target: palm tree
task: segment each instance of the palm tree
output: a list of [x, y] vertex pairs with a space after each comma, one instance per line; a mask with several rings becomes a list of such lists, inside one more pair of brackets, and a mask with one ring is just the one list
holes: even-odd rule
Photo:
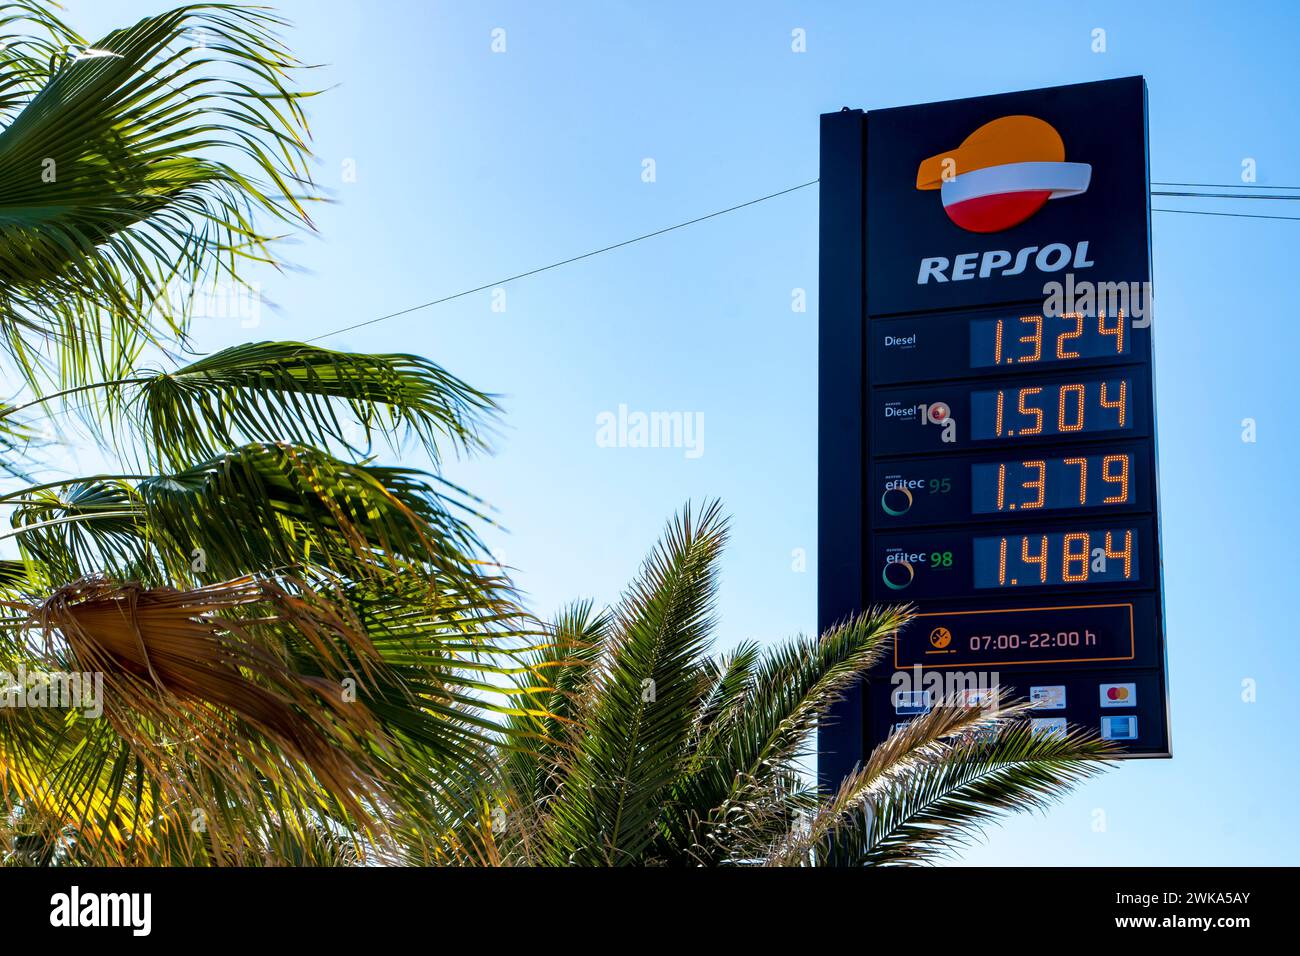
[[[509, 649], [525, 628], [511, 588], [480, 542], [481, 503], [439, 476], [441, 456], [485, 449], [495, 402], [422, 356], [348, 353], [295, 342], [255, 342], [201, 357], [183, 354], [196, 295], [174, 291], [245, 283], [248, 266], [273, 264], [275, 233], [311, 225], [306, 209], [315, 201], [299, 65], [275, 36], [282, 22], [261, 9], [211, 3], [185, 5], [89, 43], [42, 5], [0, 3], [0, 357], [22, 383], [21, 394], [0, 407], [0, 500], [11, 520], [0, 536], [0, 707], [0, 815], [8, 863], [153, 863], [432, 861], [467, 852], [456, 835], [471, 818], [509, 702], [497, 692], [514, 667]], [[61, 476], [49, 465], [42, 430], [76, 421], [120, 463], [113, 473]], [[18, 707], [42, 673], [102, 678], [102, 718], [81, 707]], [[416, 445], [433, 463], [428, 471], [385, 466], [375, 459], [375, 443], [395, 453]]]
[[1108, 744], [1079, 729], [1060, 736], [1032, 733], [1021, 706], [997, 698], [989, 709], [962, 707], [952, 698], [893, 734], [832, 794], [820, 795], [801, 770], [819, 722], [833, 701], [878, 661], [910, 613], [897, 609], [867, 611], [816, 639], [799, 638], [764, 649], [747, 642], [718, 659], [709, 656], [718, 558], [726, 538], [726, 525], [715, 502], [696, 517], [689, 507], [672, 523], [615, 610], [597, 613], [589, 602], [572, 605], [553, 625], [553, 641], [535, 652], [528, 689], [545, 697], [545, 714], [513, 717], [514, 734], [534, 744], [501, 752], [502, 787], [484, 797], [478, 836], [495, 862], [540, 865], [867, 865], [928, 862], [951, 850], [1000, 811], [1042, 806], [1101, 768], [1112, 753]]

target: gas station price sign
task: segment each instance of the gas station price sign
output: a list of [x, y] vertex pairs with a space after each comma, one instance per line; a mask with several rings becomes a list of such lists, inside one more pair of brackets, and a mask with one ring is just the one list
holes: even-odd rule
[[1170, 756], [1153, 379], [1146, 86], [1141, 77], [868, 112], [847, 110], [822, 116], [819, 413], [819, 626], [824, 629], [871, 605], [911, 603], [918, 612], [866, 683], [835, 707], [819, 736], [819, 774], [832, 788], [890, 733], [937, 702], [924, 694], [896, 692], [896, 672], [955, 672], [986, 679], [1035, 704], [1034, 726], [1045, 733], [1080, 724], [1115, 742], [1126, 756]]

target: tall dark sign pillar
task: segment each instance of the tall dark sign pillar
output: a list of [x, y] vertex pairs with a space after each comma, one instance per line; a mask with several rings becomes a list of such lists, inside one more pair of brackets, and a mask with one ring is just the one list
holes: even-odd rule
[[1170, 755], [1156, 452], [1145, 83], [1131, 78], [862, 113], [848, 110], [821, 117], [818, 623], [823, 630], [871, 605], [912, 603], [918, 612], [866, 683], [835, 707], [819, 734], [819, 777], [832, 788], [888, 734], [957, 691], [974, 705], [990, 685], [1035, 702], [1034, 730], [1057, 734], [1070, 724], [1090, 727], [1130, 757]]

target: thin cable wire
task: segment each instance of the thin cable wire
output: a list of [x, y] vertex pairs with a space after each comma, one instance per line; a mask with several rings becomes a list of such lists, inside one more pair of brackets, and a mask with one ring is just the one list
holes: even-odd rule
[[1150, 185], [1157, 186], [1188, 187], [1197, 188], [1267, 189], [1300, 190], [1300, 186], [1271, 185], [1267, 184], [1227, 183], [1209, 183], [1158, 182], [1154, 181]]
[[1293, 221], [1300, 221], [1300, 217], [1282, 216], [1274, 216], [1258, 214], [1252, 214], [1210, 211], [1206, 210], [1193, 210], [1158, 208], [1152, 207], [1152, 212], [1160, 212], [1227, 217]]
[[1152, 196], [1199, 198], [1216, 198], [1240, 200], [1267, 200], [1300, 201], [1300, 195], [1256, 194], [1221, 193], [1188, 192], [1178, 191], [1151, 191]]
[[493, 288], [624, 247], [708, 220], [815, 185], [820, 179], [810, 181], [723, 209], [635, 237], [470, 289], [455, 293], [362, 322], [330, 331], [305, 340], [310, 343], [329, 337], [358, 329]]

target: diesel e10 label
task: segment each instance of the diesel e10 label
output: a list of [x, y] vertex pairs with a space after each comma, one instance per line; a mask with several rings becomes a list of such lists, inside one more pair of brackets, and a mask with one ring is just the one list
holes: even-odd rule
[[1126, 757], [1170, 755], [1156, 444], [1145, 83], [1131, 78], [868, 112], [848, 110], [822, 117], [819, 423], [819, 624], [823, 629], [871, 605], [910, 604], [916, 612], [866, 683], [835, 706], [819, 737], [821, 784], [834, 788], [887, 736], [944, 701], [921, 689], [926, 671], [977, 679], [1033, 703], [1032, 729], [1047, 734], [1081, 726], [1112, 742]]
[[874, 389], [869, 406], [873, 453], [879, 456], [933, 451], [951, 452], [995, 445], [1021, 446], [1050, 441], [1073, 441], [1103, 437], [1120, 441], [1147, 434], [1151, 418], [1149, 370], [1138, 366], [1117, 370], [1091, 370], [1075, 375], [1028, 375], [988, 382], [942, 382], [919, 386]]

